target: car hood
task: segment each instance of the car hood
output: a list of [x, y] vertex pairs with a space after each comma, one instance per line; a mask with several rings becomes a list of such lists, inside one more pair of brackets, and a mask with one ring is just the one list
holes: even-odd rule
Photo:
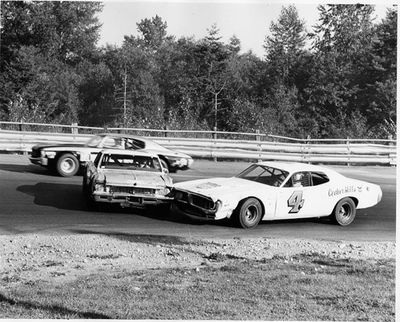
[[235, 177], [229, 178], [219, 178], [203, 179], [183, 182], [175, 184], [175, 188], [195, 193], [212, 198], [214, 201], [227, 198], [231, 199], [235, 196], [247, 196], [259, 193], [262, 188], [263, 193], [269, 190], [274, 191], [278, 188], [267, 185], [252, 181]]
[[132, 186], [154, 188], [162, 188], [172, 185], [172, 180], [168, 177], [164, 177], [164, 174], [159, 172], [155, 172], [135, 170], [122, 170], [104, 169], [100, 171], [105, 175], [107, 185], [122, 186]]

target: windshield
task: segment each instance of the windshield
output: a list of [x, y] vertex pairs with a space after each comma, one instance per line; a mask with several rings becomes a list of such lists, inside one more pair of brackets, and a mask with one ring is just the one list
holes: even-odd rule
[[240, 178], [265, 184], [269, 186], [279, 187], [287, 177], [289, 173], [286, 171], [266, 166], [253, 164], [248, 168], [236, 176]]
[[153, 172], [162, 172], [161, 166], [159, 161], [156, 157], [136, 155], [112, 154], [105, 154], [102, 160], [101, 167], [107, 169], [132, 170], [148, 171]]
[[97, 136], [99, 135], [95, 136], [90, 139], [86, 142], [86, 146], [93, 147], [97, 147], [102, 141], [104, 137], [105, 136]]

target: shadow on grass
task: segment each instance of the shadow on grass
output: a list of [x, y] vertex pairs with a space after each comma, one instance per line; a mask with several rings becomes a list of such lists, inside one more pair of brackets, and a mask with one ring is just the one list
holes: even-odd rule
[[48, 311], [48, 312], [56, 315], [58, 314], [64, 316], [72, 316], [73, 318], [92, 319], [110, 319], [110, 317], [106, 315], [93, 312], [80, 312], [56, 305], [44, 305], [36, 304], [26, 301], [15, 300], [8, 298], [2, 294], [0, 294], [0, 303], [4, 303], [13, 306], [17, 306], [27, 310], [37, 310]]

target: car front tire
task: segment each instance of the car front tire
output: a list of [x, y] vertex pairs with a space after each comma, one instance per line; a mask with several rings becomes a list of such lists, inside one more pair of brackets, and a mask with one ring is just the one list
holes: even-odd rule
[[68, 177], [73, 176], [78, 172], [79, 168], [79, 162], [76, 157], [72, 154], [68, 153], [61, 155], [58, 159], [56, 163], [56, 170], [58, 174], [64, 177]]
[[240, 203], [237, 209], [236, 208], [236, 213], [234, 217], [235, 222], [237, 226], [247, 229], [250, 229], [256, 227], [260, 221], [262, 217], [262, 207], [260, 203], [257, 199], [253, 198], [248, 198]]
[[350, 198], [342, 198], [336, 205], [334, 210], [332, 214], [332, 218], [334, 222], [341, 226], [347, 226], [351, 224], [354, 220], [356, 215], [356, 207], [354, 201]]

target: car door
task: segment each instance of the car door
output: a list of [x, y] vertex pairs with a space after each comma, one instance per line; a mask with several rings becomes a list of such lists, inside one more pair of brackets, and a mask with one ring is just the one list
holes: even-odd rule
[[325, 215], [327, 211], [324, 207], [324, 199], [326, 202], [327, 196], [328, 185], [323, 182], [313, 185], [315, 174], [307, 171], [302, 172], [297, 172], [292, 175], [278, 193], [276, 209], [275, 215], [275, 219], [287, 219], [296, 218], [317, 217]]

